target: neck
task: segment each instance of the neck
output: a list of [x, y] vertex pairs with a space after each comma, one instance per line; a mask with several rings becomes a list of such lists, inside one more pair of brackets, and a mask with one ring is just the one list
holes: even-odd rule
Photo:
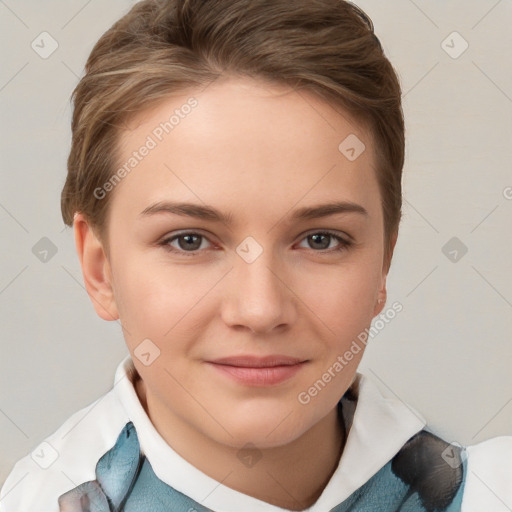
[[[289, 510], [304, 510], [316, 502], [336, 469], [345, 443], [345, 433], [342, 419], [339, 416], [337, 407], [299, 438], [286, 445], [247, 453], [247, 465], [240, 464], [236, 471], [233, 470], [233, 460], [245, 455], [240, 449], [218, 443], [193, 429], [171, 414], [166, 415], [160, 414], [158, 404], [152, 403], [151, 398], [147, 397], [143, 381], [139, 379], [136, 383], [136, 391], [143, 406], [156, 429], [166, 442], [183, 458], [202, 472], [226, 486], [267, 503]], [[252, 465], [250, 456], [258, 457], [258, 462]]]

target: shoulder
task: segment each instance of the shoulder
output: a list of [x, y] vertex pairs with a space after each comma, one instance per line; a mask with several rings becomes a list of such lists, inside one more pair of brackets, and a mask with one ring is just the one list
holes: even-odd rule
[[59, 512], [57, 501], [58, 496], [84, 482], [95, 479], [95, 470], [98, 459], [114, 445], [119, 434], [129, 420], [117, 395], [113, 389], [88, 406], [75, 413], [62, 424], [53, 434], [49, 436], [30, 453], [16, 463], [0, 491], [0, 512]]
[[467, 464], [462, 512], [479, 512], [483, 510], [487, 510], [495, 512], [508, 511], [512, 510], [512, 436], [502, 436], [466, 448], [467, 458]]
[[458, 505], [462, 499], [464, 476], [464, 448], [452, 445], [427, 430], [422, 430], [412, 437], [393, 458], [391, 462], [392, 473], [401, 480], [407, 487], [410, 494], [417, 497], [424, 510], [459, 510]]
[[399, 478], [415, 493], [426, 510], [459, 510], [463, 512], [503, 512], [512, 510], [512, 437], [499, 437], [465, 448], [455, 444], [450, 444], [426, 430], [422, 430], [408, 441], [392, 460], [392, 472]]

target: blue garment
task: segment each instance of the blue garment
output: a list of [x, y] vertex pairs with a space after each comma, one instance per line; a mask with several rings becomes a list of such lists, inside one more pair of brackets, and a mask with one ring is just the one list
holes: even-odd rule
[[[328, 512], [455, 512], [461, 509], [466, 466], [463, 450], [447, 443], [423, 429], [410, 439], [392, 460], [347, 499]], [[132, 422], [128, 422], [120, 434], [114, 447], [101, 457], [96, 466], [96, 480], [85, 483], [61, 496], [59, 502], [60, 512], [139, 512], [143, 511], [160, 512], [212, 512], [160, 480], [154, 473], [150, 463], [141, 452], [136, 430]], [[449, 465], [442, 456], [448, 451], [451, 461]]]

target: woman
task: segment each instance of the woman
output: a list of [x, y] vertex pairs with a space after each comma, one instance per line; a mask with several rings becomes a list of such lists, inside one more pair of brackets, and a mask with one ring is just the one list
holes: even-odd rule
[[493, 476], [485, 482], [504, 505], [510, 502], [512, 438], [501, 438], [466, 449], [451, 445], [426, 430], [424, 420], [399, 401], [383, 398], [368, 378], [357, 373], [372, 319], [401, 313], [400, 303], [386, 304], [386, 281], [400, 222], [404, 134], [400, 85], [365, 13], [348, 2], [329, 0], [209, 0], [143, 0], [102, 36], [89, 57], [85, 75], [74, 92], [73, 140], [62, 198], [63, 219], [73, 227], [85, 285], [100, 318], [120, 321], [130, 354], [119, 366], [112, 391], [69, 419], [41, 448], [58, 454], [46, 468], [28, 456], [16, 465], [3, 490], [2, 510], [118, 511], [143, 510], [216, 511], [456, 511], [498, 510], [496, 499], [483, 492], [478, 475], [482, 467]]

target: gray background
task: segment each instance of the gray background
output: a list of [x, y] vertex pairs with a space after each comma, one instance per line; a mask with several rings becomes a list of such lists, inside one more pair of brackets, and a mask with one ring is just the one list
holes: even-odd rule
[[[399, 73], [403, 87], [408, 139], [404, 186], [405, 200], [404, 218], [389, 281], [389, 305], [398, 300], [405, 309], [371, 341], [362, 367], [386, 393], [394, 394], [422, 412], [433, 429], [448, 440], [470, 445], [498, 435], [512, 434], [512, 247], [511, 238], [512, 200], [512, 30], [512, 2], [508, 0], [437, 1], [429, 0], [358, 0], [374, 21], [378, 36]], [[0, 485], [15, 461], [32, 450], [68, 417], [110, 389], [117, 364], [126, 353], [119, 325], [99, 320], [84, 289], [71, 229], [64, 229], [59, 204], [70, 140], [70, 96], [95, 40], [135, 2], [124, 0], [46, 0], [0, 0], [1, 48], [3, 63], [0, 73], [1, 150], [0, 219], [1, 240], [0, 309], [2, 330], [0, 368]], [[57, 50], [45, 60], [30, 46], [34, 40], [39, 52], [51, 50], [51, 39], [39, 35], [46, 30], [58, 44]], [[470, 46], [460, 56], [465, 40]]]

